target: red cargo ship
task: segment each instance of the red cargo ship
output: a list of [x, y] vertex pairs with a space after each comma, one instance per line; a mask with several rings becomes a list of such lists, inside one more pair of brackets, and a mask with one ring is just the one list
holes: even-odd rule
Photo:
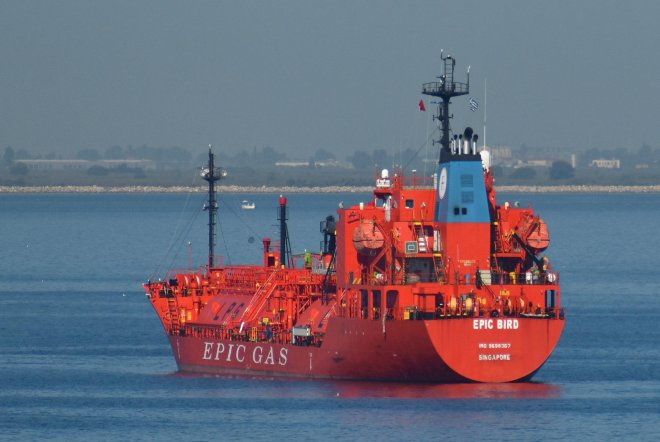
[[214, 261], [214, 241], [216, 217], [215, 183], [225, 174], [216, 166], [210, 149], [208, 165], [201, 173], [209, 185], [209, 260], [200, 271], [171, 272], [165, 280], [143, 285], [168, 335], [179, 371], [204, 373], [421, 382], [503, 382], [529, 380], [546, 361], [560, 339], [566, 316], [560, 300], [559, 276], [540, 254], [550, 245], [547, 226], [532, 209], [497, 204], [488, 151], [477, 151], [477, 136], [469, 127], [460, 135], [449, 136], [449, 99], [469, 93], [469, 73], [467, 83], [454, 82], [455, 59], [443, 55], [444, 72], [439, 81], [423, 84], [423, 93], [437, 98], [441, 148], [437, 172], [432, 178], [408, 178], [382, 170], [369, 203], [341, 209], [321, 223], [323, 246], [321, 252], [294, 258], [288, 245], [286, 198], [280, 197], [280, 244], [263, 239], [263, 265], [225, 266]]

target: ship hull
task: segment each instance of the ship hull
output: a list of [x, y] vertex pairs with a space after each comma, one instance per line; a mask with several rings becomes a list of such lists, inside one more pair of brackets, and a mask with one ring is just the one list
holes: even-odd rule
[[328, 324], [325, 338], [320, 346], [314, 346], [206, 338], [194, 336], [170, 335], [170, 343], [180, 371], [197, 373], [341, 379], [417, 382], [506, 382], [528, 380], [545, 362], [556, 345], [563, 329], [564, 321], [533, 318], [499, 319], [462, 318], [438, 320], [394, 321], [368, 321], [356, 319], [333, 318]]
[[306, 249], [304, 254], [291, 254], [287, 223], [287, 198], [279, 195], [279, 244], [263, 238], [263, 265], [226, 265], [215, 262], [214, 247], [217, 204], [214, 185], [225, 173], [215, 166], [212, 150], [201, 175], [208, 183], [209, 242], [208, 265], [197, 270], [171, 271], [163, 278], [143, 285], [169, 337], [179, 369], [185, 372], [407, 382], [511, 382], [529, 380], [547, 360], [561, 337], [566, 313], [561, 301], [559, 276], [542, 253], [551, 244], [546, 224], [532, 209], [508, 204], [498, 205], [488, 151], [477, 151], [477, 136], [470, 127], [450, 141], [449, 104], [452, 97], [469, 94], [469, 83], [453, 83], [454, 57], [443, 57], [445, 72], [443, 81], [423, 84], [423, 94], [443, 99], [436, 117], [441, 122], [442, 144], [435, 177], [407, 180], [400, 168], [392, 177], [387, 169], [382, 169], [369, 202], [339, 209], [320, 223], [323, 242], [317, 254]]

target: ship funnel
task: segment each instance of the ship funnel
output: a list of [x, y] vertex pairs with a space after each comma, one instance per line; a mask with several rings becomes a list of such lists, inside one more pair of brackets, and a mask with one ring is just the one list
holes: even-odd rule
[[473, 152], [472, 151], [472, 135], [474, 132], [471, 127], [467, 126], [463, 132], [463, 142], [461, 143], [462, 153], [466, 155], [468, 155]]
[[471, 150], [471, 144], [472, 140], [473, 130], [471, 127], [466, 127], [463, 134], [464, 143], [463, 144], [463, 153], [467, 155], [470, 154]]
[[472, 152], [475, 156], [477, 152], [477, 141], [479, 137], [477, 134], [474, 134], [472, 138]]

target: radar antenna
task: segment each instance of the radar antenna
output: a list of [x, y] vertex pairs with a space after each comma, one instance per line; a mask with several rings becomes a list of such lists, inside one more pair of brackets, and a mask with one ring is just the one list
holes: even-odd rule
[[442, 134], [440, 141], [442, 148], [441, 150], [450, 151], [449, 142], [450, 142], [449, 133], [450, 132], [449, 121], [452, 117], [449, 113], [449, 106], [451, 98], [457, 96], [465, 95], [469, 93], [469, 67], [467, 73], [467, 83], [454, 82], [454, 69], [456, 62], [454, 58], [450, 55], [445, 56], [441, 50], [441, 59], [444, 65], [443, 73], [439, 78], [440, 81], [432, 82], [423, 84], [422, 94], [437, 97], [442, 99], [442, 103], [438, 103], [438, 114], [435, 118], [439, 120], [441, 124]]

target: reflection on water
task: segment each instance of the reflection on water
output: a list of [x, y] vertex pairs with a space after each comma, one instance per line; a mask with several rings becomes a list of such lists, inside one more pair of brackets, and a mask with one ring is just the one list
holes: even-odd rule
[[434, 399], [483, 399], [552, 398], [561, 396], [562, 390], [561, 386], [539, 383], [521, 383], [483, 384], [475, 383], [453, 384], [412, 384], [390, 383], [350, 382], [334, 382], [339, 397], [356, 398], [360, 397], [417, 399], [421, 398]]
[[172, 374], [173, 378], [196, 382], [199, 389], [209, 389], [208, 381], [214, 386], [212, 396], [217, 397], [232, 397], [238, 388], [244, 394], [249, 390], [258, 398], [326, 398], [330, 397], [360, 399], [521, 399], [536, 399], [559, 398], [563, 396], [563, 388], [558, 385], [532, 382], [522, 383], [473, 383], [439, 384], [405, 383], [337, 380], [318, 380], [272, 377], [257, 375], [215, 375], [177, 372]]

